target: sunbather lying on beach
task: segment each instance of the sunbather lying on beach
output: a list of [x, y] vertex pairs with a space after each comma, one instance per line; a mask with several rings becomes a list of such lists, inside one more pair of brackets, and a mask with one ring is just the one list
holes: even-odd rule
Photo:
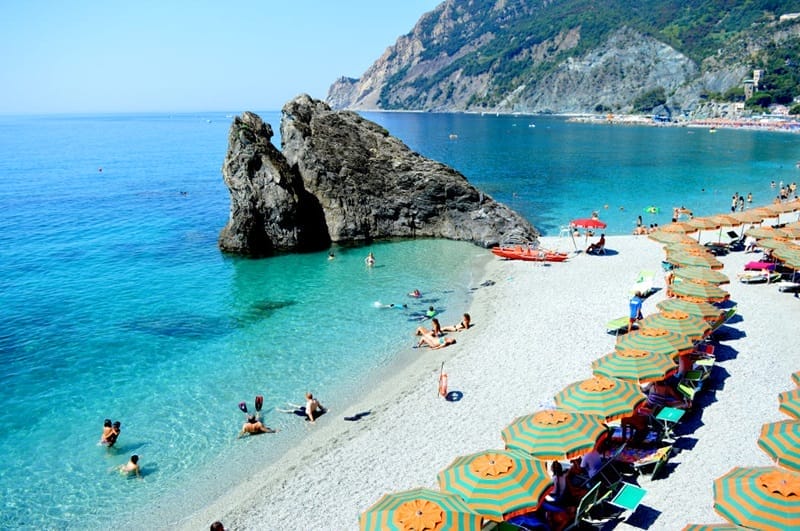
[[417, 345], [419, 347], [423, 346], [427, 346], [433, 349], [437, 349], [445, 347], [452, 344], [456, 344], [456, 340], [454, 338], [444, 337], [436, 337], [432, 335], [423, 335], [420, 339]]
[[464, 313], [462, 320], [458, 324], [454, 325], [446, 326], [441, 328], [442, 331], [454, 331], [456, 332], [469, 329], [471, 325], [471, 318], [468, 313]]
[[276, 433], [277, 431], [270, 428], [262, 424], [262, 422], [254, 415], [249, 415], [240, 432], [238, 437], [241, 437], [247, 434], [251, 434], [251, 435], [263, 433]]

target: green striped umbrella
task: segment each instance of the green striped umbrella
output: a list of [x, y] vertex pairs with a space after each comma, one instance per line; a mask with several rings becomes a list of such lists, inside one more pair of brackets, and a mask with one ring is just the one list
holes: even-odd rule
[[692, 352], [695, 347], [695, 341], [684, 335], [664, 329], [651, 327], [632, 332], [623, 336], [618, 336], [617, 342], [614, 350], [621, 351], [629, 350], [642, 351], [663, 354], [669, 356], [675, 356]]
[[673, 272], [675, 279], [681, 279], [699, 283], [703, 283], [717, 285], [726, 284], [730, 282], [729, 277], [723, 273], [706, 267], [691, 267], [682, 267], [674, 269]]
[[678, 267], [694, 266], [697, 267], [707, 267], [713, 269], [721, 269], [725, 266], [721, 262], [708, 253], [704, 255], [689, 254], [680, 252], [672, 252], [667, 254], [666, 261], [671, 264]]
[[474, 512], [489, 520], [503, 521], [505, 514], [520, 511], [530, 512], [538, 507], [540, 499], [552, 482], [547, 470], [546, 462], [533, 459], [528, 455], [516, 450], [488, 450], [456, 458], [446, 469], [439, 473], [438, 480], [441, 491], [459, 495]]
[[659, 302], [655, 306], [661, 311], [682, 311], [701, 318], [710, 323], [714, 323], [718, 321], [722, 313], [719, 308], [709, 303], [670, 298]]
[[666, 232], [664, 233], [682, 234], [690, 232], [694, 232], [696, 229], [684, 222], [673, 222], [659, 228], [659, 231]]
[[727, 520], [735, 524], [763, 531], [796, 529], [800, 520], [800, 473], [793, 472], [775, 467], [754, 467], [750, 468], [734, 467], [731, 471], [714, 481], [713, 487], [714, 495], [714, 509]]
[[800, 471], [800, 421], [796, 420], [788, 420], [777, 422], [764, 424], [757, 442], [758, 446], [764, 451], [773, 459], [777, 465], [797, 471]]
[[717, 220], [712, 217], [697, 217], [688, 220], [684, 223], [689, 226], [697, 230], [709, 230], [716, 229], [720, 228], [721, 224]]
[[620, 351], [616, 350], [599, 358], [592, 362], [592, 369], [594, 374], [608, 377], [645, 382], [663, 379], [666, 373], [678, 367], [670, 356], [665, 354], [635, 350], [628, 350]]
[[757, 245], [762, 248], [775, 250], [783, 248], [791, 248], [787, 246], [791, 243], [786, 240], [766, 239], [758, 240]]
[[692, 255], [708, 255], [710, 254], [707, 248], [696, 242], [688, 243], [681, 242], [679, 243], [669, 243], [663, 247], [668, 256], [671, 253], [680, 253]]
[[406, 491], [384, 495], [380, 500], [360, 515], [360, 531], [441, 531], [450, 530], [479, 531], [483, 525], [481, 516], [473, 512], [459, 496], [423, 488], [417, 488]]
[[711, 327], [707, 322], [700, 318], [681, 311], [663, 311], [658, 313], [650, 315], [639, 322], [640, 331], [647, 328], [657, 328], [668, 330], [688, 337], [695, 342], [700, 340], [711, 332]]
[[800, 420], [800, 388], [797, 389], [783, 392], [778, 395], [779, 403], [779, 410], [784, 413], [796, 419]]
[[741, 531], [739, 530], [747, 531], [747, 529], [739, 526], [730, 525], [726, 524], [689, 524], [682, 529], [682, 531]]
[[791, 378], [796, 385], [799, 386], [800, 386], [800, 371], [798, 371], [793, 373], [792, 372]]
[[783, 247], [774, 250], [773, 255], [777, 258], [784, 262], [785, 266], [795, 269], [800, 269], [800, 251]]
[[662, 230], [658, 230], [647, 235], [649, 239], [662, 243], [695, 243], [695, 240], [685, 234], [677, 232], [666, 232]]
[[600, 415], [608, 421], [630, 415], [635, 408], [646, 398], [637, 383], [615, 378], [607, 378], [603, 376], [595, 376], [589, 379], [575, 382], [567, 386], [554, 397], [555, 403], [558, 408]]
[[792, 226], [786, 225], [780, 229], [782, 233], [786, 234], [788, 238], [793, 240], [796, 239], [800, 239], [800, 226]]
[[729, 215], [732, 217], [740, 221], [744, 224], [760, 224], [767, 215], [763, 212], [759, 212], [756, 208], [752, 210], [748, 210], [741, 212], [736, 212]]
[[544, 410], [531, 415], [522, 416], [517, 418], [503, 430], [501, 434], [507, 448], [520, 450], [540, 459], [571, 459], [591, 451], [597, 440], [607, 429], [602, 416], [561, 410]]
[[678, 298], [687, 299], [698, 299], [710, 302], [721, 302], [728, 299], [730, 295], [728, 292], [721, 288], [712, 284], [701, 284], [694, 282], [673, 282], [670, 286], [668, 290], [670, 294]]
[[787, 239], [788, 235], [773, 227], [755, 227], [749, 229], [745, 231], [745, 236], [751, 236], [757, 239]]

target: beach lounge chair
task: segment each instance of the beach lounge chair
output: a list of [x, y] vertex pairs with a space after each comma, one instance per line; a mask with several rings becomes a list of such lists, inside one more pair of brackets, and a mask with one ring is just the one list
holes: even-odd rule
[[600, 527], [612, 520], [612, 516], [608, 515], [604, 509], [605, 504], [612, 493], [611, 489], [597, 483], [586, 493], [580, 501], [577, 507], [574, 521], [565, 530], [577, 529], [588, 525], [594, 527]]
[[625, 511], [635, 512], [645, 495], [647, 491], [641, 487], [628, 482], [620, 481], [613, 489], [614, 494], [608, 503]]
[[[606, 333], [612, 334], [616, 336], [622, 333], [626, 333], [628, 328], [629, 322], [629, 316], [623, 316], [609, 321], [606, 325]], [[633, 323], [633, 329], [638, 329], [638, 323]]]
[[720, 319], [711, 325], [711, 334], [718, 330], [721, 326], [734, 317], [737, 312], [737, 306], [733, 306], [725, 311], [720, 317]]
[[635, 282], [630, 291], [631, 296], [632, 295], [638, 292], [645, 298], [655, 292], [654, 287], [655, 272], [648, 270], [641, 270]]

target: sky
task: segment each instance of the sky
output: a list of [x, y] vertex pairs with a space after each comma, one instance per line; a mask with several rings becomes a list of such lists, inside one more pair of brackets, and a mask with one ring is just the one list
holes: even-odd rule
[[242, 0], [235, 2], [206, 0], [82, 1], [7, 0], [0, 2], [0, 113], [140, 112], [163, 111], [167, 112], [277, 110], [301, 92], [323, 100], [331, 84], [341, 75], [358, 78], [400, 36], [408, 33], [423, 14], [434, 9], [443, 0]]

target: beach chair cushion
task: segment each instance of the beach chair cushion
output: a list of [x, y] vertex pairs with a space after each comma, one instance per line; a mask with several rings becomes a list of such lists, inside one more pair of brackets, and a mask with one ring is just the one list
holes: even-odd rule
[[616, 494], [612, 498], [609, 503], [615, 506], [632, 512], [636, 510], [644, 497], [647, 491], [640, 487], [627, 482], [620, 482], [620, 485], [615, 490]]

